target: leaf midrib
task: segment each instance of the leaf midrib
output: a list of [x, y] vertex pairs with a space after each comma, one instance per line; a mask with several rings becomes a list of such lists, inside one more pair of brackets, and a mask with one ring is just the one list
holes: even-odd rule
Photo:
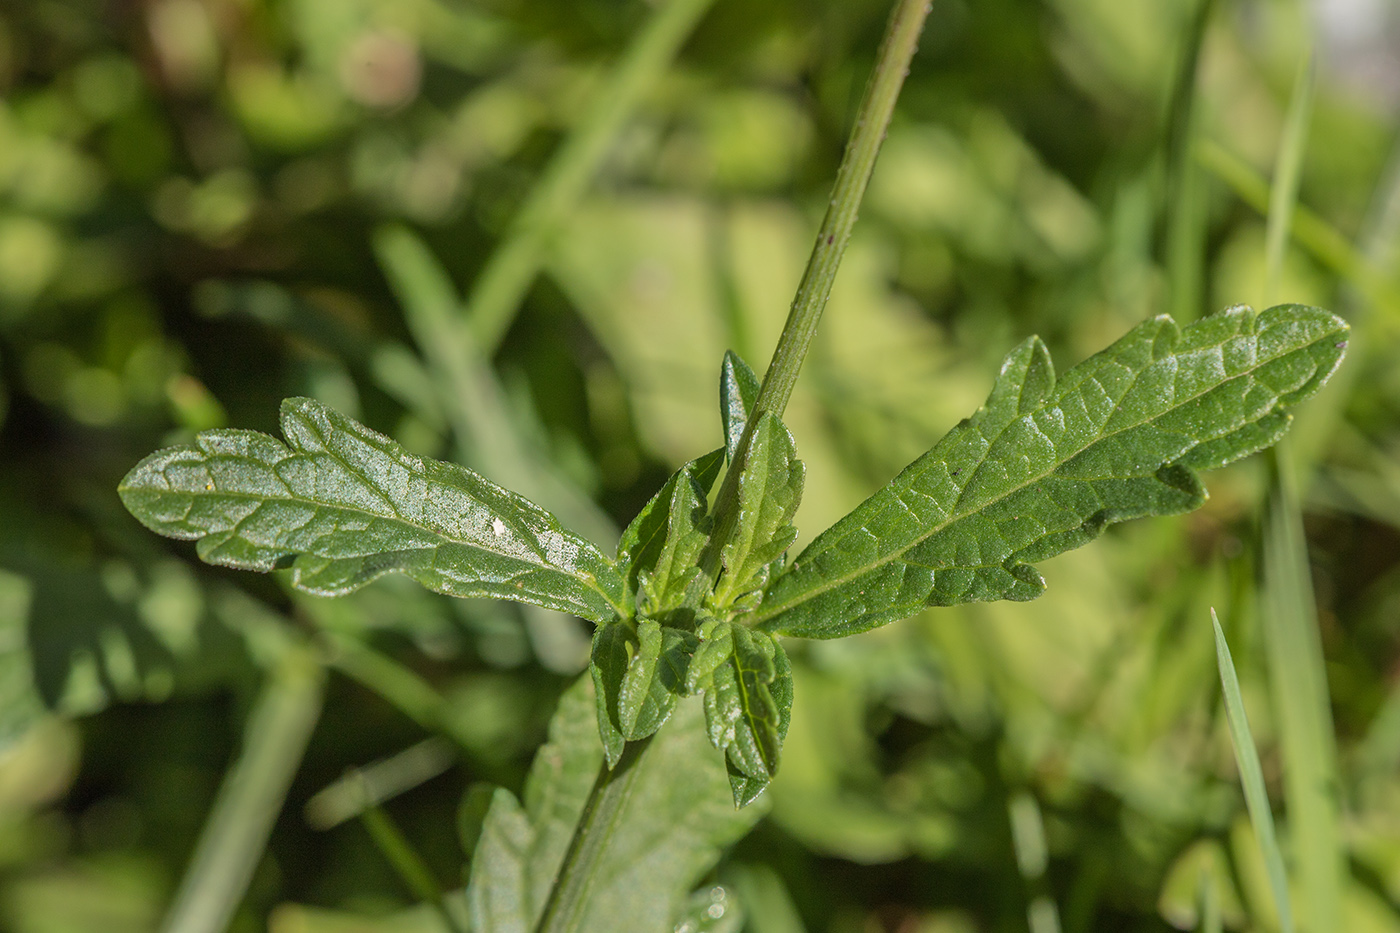
[[[749, 617], [751, 625], [758, 626], [800, 605], [899, 559], [908, 552], [956, 522], [989, 508], [1009, 497], [1041, 482], [1061, 466], [1093, 445], [1150, 422], [1160, 419], [1209, 393], [1239, 379], [1247, 377], [1261, 368], [1279, 359], [1311, 348], [1326, 342], [1330, 333], [1301, 346], [1256, 362], [1251, 368], [1185, 399], [1151, 417], [1132, 423], [1110, 433], [1101, 434], [1048, 470], [973, 509], [948, 516], [943, 522], [899, 549], [848, 574], [829, 580], [803, 591], [795, 598], [770, 608], [762, 607]], [[1044, 404], [1033, 411], [1010, 420], [988, 443], [988, 451], [1016, 423], [1049, 407]], [[975, 475], [975, 470], [986, 464], [985, 452], [967, 481], [959, 491], [959, 502]], [[1197, 444], [1228, 435], [1229, 430], [1215, 437], [1198, 440]], [[1134, 383], [1147, 366], [1134, 374]], [[1268, 415], [1278, 406], [1277, 397], [1272, 407]], [[988, 563], [968, 569], [993, 566]], [[960, 569], [958, 564], [943, 569]], [[1257, 343], [1262, 332], [1253, 335]], [[1121, 402], [1121, 397], [1115, 405], [1115, 414]], [[1057, 405], [1060, 399], [1057, 395], [1055, 401]]]
[[[160, 492], [186, 495], [193, 499], [203, 495], [240, 499], [259, 502], [279, 502], [309, 504], [318, 509], [333, 509], [367, 516], [380, 521], [396, 522], [451, 543], [504, 559], [512, 559], [544, 569], [572, 576], [600, 595], [607, 604], [621, 616], [625, 615], [624, 611], [598, 583], [596, 575], [580, 570], [573, 573], [541, 560], [533, 561], [492, 550], [481, 542], [459, 539], [404, 517], [389, 497], [372, 485], [368, 487], [386, 502], [392, 514], [388, 516], [370, 511], [362, 507], [326, 503], [293, 495], [264, 495], [221, 489], [201, 491], [197, 490], [179, 491], [168, 478], [164, 477], [171, 488]], [[353, 475], [354, 470], [344, 458], [327, 447], [321, 451], [340, 464]], [[289, 459], [297, 457], [314, 458], [315, 453], [307, 451], [295, 451], [284, 444], [284, 449], [288, 450]], [[435, 482], [422, 471], [416, 471], [400, 463], [410, 473], [429, 483]], [[267, 464], [282, 485], [287, 488], [287, 483], [276, 469], [277, 463]], [[149, 491], [123, 484], [118, 491]], [[206, 462], [214, 458], [198, 448], [187, 448], [197, 451]], [[229, 530], [237, 534], [244, 517], [233, 525]], [[355, 559], [328, 555], [318, 555], [332, 560]], [[221, 454], [220, 459], [246, 459]], [[194, 538], [205, 538], [209, 532], [190, 536]], [[598, 552], [604, 563], [608, 562], [607, 556]], [[505, 522], [506, 516], [496, 515], [494, 517]], [[560, 527], [559, 533], [565, 535], [570, 534]], [[579, 539], [578, 544], [591, 547]], [[165, 467], [160, 473], [165, 476]], [[374, 556], [370, 554], [359, 557]]]

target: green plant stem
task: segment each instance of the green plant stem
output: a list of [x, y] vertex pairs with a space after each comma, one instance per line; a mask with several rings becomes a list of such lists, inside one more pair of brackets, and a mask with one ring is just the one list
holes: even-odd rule
[[579, 201], [618, 132], [634, 110], [643, 93], [656, 84], [713, 0], [667, 0], [650, 18], [634, 38], [588, 110], [554, 156], [475, 281], [465, 312], [481, 351], [488, 356], [497, 348], [542, 264], [548, 242]]
[[[758, 414], [767, 411], [782, 415], [828, 298], [880, 148], [929, 10], [929, 0], [900, 0], [893, 10], [834, 185], [831, 201], [759, 395], [715, 506], [719, 518], [711, 543], [731, 535], [737, 516], [737, 481]], [[602, 765], [535, 929], [537, 933], [568, 933], [583, 914], [595, 872], [638, 773], [640, 760], [651, 740], [628, 743], [615, 769]], [[712, 578], [720, 549], [712, 546], [701, 558]]]
[[928, 0], [899, 0], [892, 12], [838, 172], [827, 211], [759, 393], [715, 503], [715, 528], [700, 564], [712, 580], [718, 572], [719, 554], [737, 524], [738, 482], [758, 416], [766, 411], [781, 417], [788, 402], [831, 291], [873, 169], [930, 7]]
[[248, 720], [243, 751], [225, 780], [173, 904], [162, 926], [163, 933], [223, 933], [244, 895], [322, 709], [324, 672], [312, 649], [304, 645], [288, 641]]
[[574, 930], [582, 916], [597, 869], [602, 863], [602, 854], [617, 827], [620, 815], [636, 785], [642, 756], [650, 745], [653, 736], [627, 744], [615, 768], [609, 770], [604, 762], [586, 802], [573, 836], [535, 929], [536, 933], [563, 933]]

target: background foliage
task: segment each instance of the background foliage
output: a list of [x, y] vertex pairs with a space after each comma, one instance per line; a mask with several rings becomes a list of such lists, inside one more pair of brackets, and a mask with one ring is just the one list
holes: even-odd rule
[[[282, 397], [312, 396], [422, 454], [458, 459], [537, 500], [605, 547], [675, 467], [717, 445], [716, 386], [723, 351], [767, 359], [804, 261], [888, 6], [874, 0], [718, 0], [607, 146], [598, 174], [541, 256], [544, 270], [483, 359], [443, 357], [442, 307], [459, 301], [651, 9], [615, 0], [33, 0], [0, 8], [0, 733], [0, 925], [17, 933], [153, 930], [175, 891], [245, 727], [299, 650], [330, 672], [300, 694], [317, 721], [302, 759], [293, 727], [285, 764], [296, 774], [234, 928], [315, 931], [431, 928], [370, 830], [336, 810], [340, 774], [392, 755], [378, 796], [443, 887], [463, 879], [481, 783], [520, 790], [555, 703], [587, 659], [587, 632], [561, 615], [434, 596], [393, 578], [340, 602], [292, 594], [276, 580], [200, 566], [191, 547], [149, 536], [119, 506], [116, 481], [149, 451], [223, 424], [273, 431]], [[1209, 7], [1196, 82], [1172, 98], [1192, 42], [1193, 3], [936, 1], [833, 299], [787, 416], [808, 467], [799, 548], [979, 405], [1007, 348], [1038, 332], [1065, 368], [1155, 312], [1186, 320], [1232, 303], [1266, 303], [1263, 201], [1300, 60], [1312, 50], [1318, 75], [1301, 181], [1299, 227], [1274, 298], [1332, 307], [1356, 326], [1346, 368], [1299, 416], [1293, 445], [1338, 751], [1345, 930], [1400, 926], [1400, 470], [1400, 266], [1400, 168], [1393, 154], [1400, 94], [1400, 14], [1385, 4], [1224, 0]], [[788, 642], [797, 690], [784, 759], [764, 817], [710, 878], [756, 931], [1155, 930], [1195, 926], [1198, 877], [1213, 878], [1227, 926], [1275, 929], [1264, 866], [1249, 830], [1220, 699], [1208, 607], [1220, 609], [1275, 801], [1282, 801], [1281, 717], [1268, 692], [1269, 594], [1261, 591], [1268, 462], [1258, 457], [1216, 474], [1203, 511], [1128, 525], [1042, 566], [1050, 588], [1038, 602], [958, 606], [840, 642]]]

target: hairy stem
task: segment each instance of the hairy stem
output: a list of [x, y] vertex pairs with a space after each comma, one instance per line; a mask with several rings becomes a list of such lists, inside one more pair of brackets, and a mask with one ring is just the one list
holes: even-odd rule
[[[716, 503], [718, 523], [701, 563], [712, 578], [716, 575], [720, 546], [735, 527], [738, 478], [759, 412], [783, 413], [830, 292], [929, 8], [929, 0], [899, 0], [892, 13], [840, 167], [827, 212], [751, 416]], [[640, 760], [652, 739], [628, 743], [616, 768], [601, 767], [537, 925], [535, 933], [565, 933], [574, 929], [583, 915], [594, 874], [638, 775]]]
[[602, 855], [618, 824], [619, 817], [636, 784], [640, 761], [653, 736], [627, 744], [616, 767], [610, 770], [604, 762], [586, 802], [568, 849], [535, 929], [536, 933], [563, 933], [574, 930], [582, 918], [597, 869], [602, 864]]
[[782, 416], [830, 294], [858, 212], [930, 6], [928, 0], [899, 0], [892, 13], [838, 172], [827, 211], [752, 412], [715, 504], [716, 527], [700, 563], [712, 580], [717, 575], [720, 552], [736, 526], [738, 482], [759, 414], [767, 412]]

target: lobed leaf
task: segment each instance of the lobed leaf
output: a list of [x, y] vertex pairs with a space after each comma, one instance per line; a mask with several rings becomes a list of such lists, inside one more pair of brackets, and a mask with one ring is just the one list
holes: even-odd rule
[[822, 638], [848, 636], [910, 615], [924, 608], [978, 600], [1035, 598], [1045, 585], [1031, 564], [1090, 541], [1111, 523], [1144, 516], [1173, 514], [1198, 507], [1207, 495], [1195, 471], [1217, 467], [1277, 442], [1292, 420], [1288, 409], [1313, 394], [1341, 362], [1348, 325], [1322, 309], [1287, 304], [1260, 313], [1238, 306], [1180, 328], [1166, 315], [1148, 321], [1056, 380], [1047, 350], [1033, 337], [1008, 355], [985, 406], [879, 491], [813, 541], [768, 590], [762, 603], [744, 621], [771, 633]]
[[389, 572], [401, 572], [435, 591], [450, 595], [506, 598], [568, 612], [602, 625], [623, 613], [624, 582], [613, 563], [590, 543], [567, 531], [547, 511], [462, 467], [410, 455], [393, 441], [312, 400], [290, 398], [283, 403], [281, 422], [286, 442], [252, 430], [202, 431], [192, 444], [161, 450], [143, 460], [124, 479], [118, 489], [127, 508], [150, 529], [173, 538], [196, 539], [198, 556], [213, 564], [262, 571], [290, 565], [292, 584], [313, 594], [342, 596]]

